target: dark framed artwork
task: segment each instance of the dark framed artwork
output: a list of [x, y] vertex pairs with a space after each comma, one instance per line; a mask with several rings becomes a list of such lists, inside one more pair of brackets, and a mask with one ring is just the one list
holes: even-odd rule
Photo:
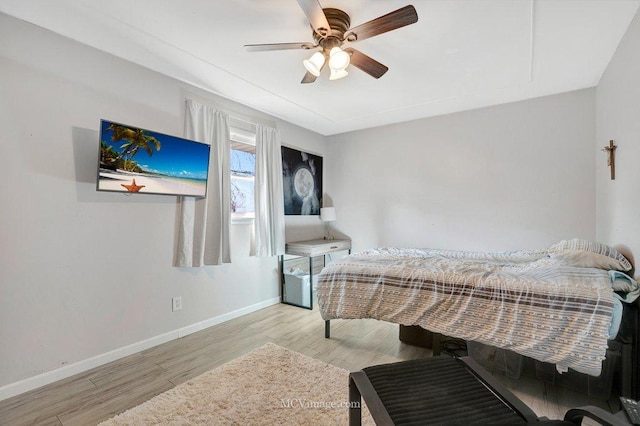
[[322, 185], [322, 168], [323, 162], [320, 156], [283, 146], [282, 147], [283, 186], [284, 194], [284, 207], [285, 215], [319, 215], [322, 204], [322, 196], [323, 192]]

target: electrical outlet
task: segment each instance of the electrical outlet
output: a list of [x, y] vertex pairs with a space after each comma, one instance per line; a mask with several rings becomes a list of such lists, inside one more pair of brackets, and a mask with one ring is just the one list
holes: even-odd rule
[[173, 312], [178, 311], [182, 309], [182, 303], [181, 296], [176, 297], [172, 298], [172, 310]]

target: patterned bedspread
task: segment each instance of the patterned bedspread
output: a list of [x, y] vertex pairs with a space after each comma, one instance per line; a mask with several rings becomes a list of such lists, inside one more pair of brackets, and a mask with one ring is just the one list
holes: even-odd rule
[[545, 362], [556, 364], [561, 371], [569, 368], [598, 377], [606, 353], [608, 330], [611, 322], [613, 303], [610, 277], [605, 269], [573, 267], [547, 256], [546, 251], [528, 251], [488, 253], [422, 249], [388, 249], [369, 250], [351, 255], [328, 264], [319, 276], [317, 291], [318, 303], [323, 319], [371, 318], [407, 325], [418, 325], [433, 332], [499, 347]]

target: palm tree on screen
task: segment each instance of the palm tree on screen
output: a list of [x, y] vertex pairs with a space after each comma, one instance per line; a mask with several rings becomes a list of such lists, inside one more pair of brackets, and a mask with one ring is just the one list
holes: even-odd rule
[[153, 156], [153, 149], [159, 151], [161, 147], [161, 142], [154, 137], [147, 134], [145, 130], [139, 129], [131, 129], [127, 127], [115, 124], [111, 124], [107, 129], [114, 131], [111, 138], [113, 142], [122, 140], [125, 141], [121, 146], [122, 151], [119, 156], [124, 159], [124, 169], [130, 171], [138, 169], [137, 164], [132, 161], [134, 156], [142, 149], [147, 152], [149, 156]]

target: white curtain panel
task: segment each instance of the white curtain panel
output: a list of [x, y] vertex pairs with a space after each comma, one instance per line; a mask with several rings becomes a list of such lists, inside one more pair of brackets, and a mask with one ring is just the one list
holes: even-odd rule
[[255, 254], [259, 257], [264, 257], [284, 254], [285, 246], [285, 232], [282, 165], [280, 134], [277, 129], [257, 124], [256, 129], [256, 159], [255, 182]]
[[230, 199], [230, 134], [229, 117], [226, 113], [216, 110], [212, 106], [200, 104], [192, 100], [187, 100], [184, 133], [186, 138], [210, 144], [211, 150], [206, 198], [179, 197], [178, 232], [175, 261], [175, 266], [190, 267], [199, 267], [207, 265], [218, 265], [231, 262], [230, 253], [230, 220], [231, 216]]

